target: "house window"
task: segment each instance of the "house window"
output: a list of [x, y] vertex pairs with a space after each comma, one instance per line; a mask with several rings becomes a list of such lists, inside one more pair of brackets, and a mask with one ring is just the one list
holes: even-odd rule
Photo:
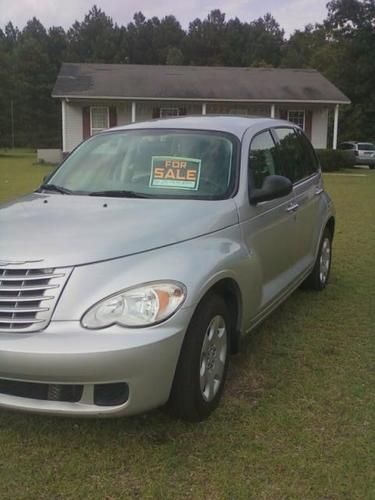
[[173, 117], [175, 117], [180, 115], [179, 108], [166, 107], [162, 107], [161, 109], [160, 107], [160, 118]]
[[90, 115], [91, 135], [94, 135], [108, 128], [109, 128], [109, 106], [96, 106], [90, 108]]
[[298, 126], [303, 130], [305, 129], [305, 111], [301, 110], [289, 110], [288, 113], [288, 121]]

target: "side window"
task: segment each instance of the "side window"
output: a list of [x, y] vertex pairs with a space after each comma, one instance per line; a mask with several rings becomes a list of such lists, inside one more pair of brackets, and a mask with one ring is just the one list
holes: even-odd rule
[[302, 159], [305, 170], [305, 176], [307, 177], [316, 173], [319, 169], [319, 164], [311, 143], [301, 131], [297, 130], [297, 134], [299, 138], [300, 145], [302, 153]]
[[294, 183], [295, 183], [307, 176], [301, 147], [299, 138], [293, 128], [286, 127], [284, 128], [276, 128], [275, 131], [280, 142], [277, 147], [278, 155], [286, 176]]
[[249, 178], [252, 178], [255, 188], [261, 188], [266, 177], [270, 175], [283, 175], [277, 162], [275, 144], [270, 132], [266, 131], [255, 136], [252, 141], [250, 148], [248, 165], [249, 169]]

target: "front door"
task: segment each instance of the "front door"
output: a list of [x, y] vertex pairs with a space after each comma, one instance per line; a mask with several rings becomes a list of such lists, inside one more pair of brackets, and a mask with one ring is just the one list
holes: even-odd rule
[[275, 133], [279, 141], [278, 148], [280, 158], [284, 166], [284, 170], [292, 182], [296, 207], [295, 215], [296, 221], [296, 234], [295, 257], [298, 274], [304, 273], [313, 263], [318, 243], [322, 215], [324, 208], [321, 195], [323, 191], [322, 182], [317, 160], [311, 145], [301, 130], [287, 127], [275, 128]]
[[[241, 227], [244, 240], [259, 271], [262, 290], [258, 291], [254, 290], [260, 297], [257, 306], [257, 313], [264, 309], [278, 297], [293, 279], [291, 272], [295, 264], [294, 260], [295, 232], [294, 196], [292, 192], [291, 194], [275, 200], [259, 203], [254, 206], [249, 204], [241, 215]], [[276, 144], [269, 129], [256, 135], [250, 145], [248, 163], [249, 190], [262, 187], [265, 178], [270, 175], [284, 175], [276, 154]]]

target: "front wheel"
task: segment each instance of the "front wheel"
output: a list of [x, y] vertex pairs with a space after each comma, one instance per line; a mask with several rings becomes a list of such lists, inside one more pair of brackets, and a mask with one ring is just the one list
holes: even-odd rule
[[319, 291], [325, 288], [328, 282], [331, 267], [332, 255], [332, 235], [330, 230], [326, 227], [323, 233], [323, 235], [320, 243], [318, 255], [311, 273], [307, 278], [304, 283], [304, 288], [314, 289]]
[[193, 421], [198, 421], [206, 419], [218, 405], [221, 397], [227, 373], [229, 349], [230, 321], [230, 316], [224, 300], [220, 297], [212, 294], [205, 298], [198, 307], [187, 330], [181, 351], [171, 392], [168, 408], [173, 415], [184, 420]]

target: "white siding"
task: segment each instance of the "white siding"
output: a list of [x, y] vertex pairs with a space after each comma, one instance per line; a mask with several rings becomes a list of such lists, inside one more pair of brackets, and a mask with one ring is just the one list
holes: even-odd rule
[[[66, 103], [62, 106], [63, 120], [63, 152], [71, 152], [83, 139], [82, 104]], [[136, 122], [146, 121], [152, 119], [153, 115], [153, 109], [156, 107], [185, 107], [187, 115], [202, 115], [202, 103], [198, 102], [185, 102], [157, 101], [150, 102], [142, 101], [136, 103]], [[207, 103], [207, 114], [212, 113], [233, 113], [248, 114], [262, 116], [270, 116], [270, 106], [262, 104], [252, 104], [244, 105], [237, 103]], [[311, 141], [315, 148], [327, 148], [328, 118], [328, 109], [324, 108], [317, 108], [313, 110], [312, 121], [312, 136]], [[121, 102], [116, 104], [117, 112], [117, 125], [125, 125], [131, 123], [131, 102]], [[280, 116], [280, 110], [278, 106], [276, 108], [276, 117]], [[287, 105], [284, 109], [289, 109]]]
[[323, 108], [321, 109], [314, 109], [312, 119], [312, 133], [311, 142], [315, 148], [327, 148], [328, 119], [328, 109]]
[[270, 105], [266, 104], [240, 103], [236, 103], [217, 102], [213, 103], [207, 103], [207, 114], [225, 114], [238, 115], [249, 116], [270, 117]]
[[130, 123], [131, 123], [131, 103], [122, 103], [118, 105], [117, 106], [117, 125], [126, 125]]
[[65, 103], [65, 118], [63, 122], [65, 129], [63, 132], [63, 136], [65, 140], [63, 146], [64, 152], [71, 152], [83, 139], [82, 109], [80, 105]]
[[153, 112], [154, 108], [184, 108], [187, 115], [202, 115], [202, 104], [198, 102], [184, 102], [178, 101], [174, 102], [172, 101], [156, 101], [148, 102], [142, 101], [144, 102], [136, 102], [136, 122], [148, 121], [153, 118]]

